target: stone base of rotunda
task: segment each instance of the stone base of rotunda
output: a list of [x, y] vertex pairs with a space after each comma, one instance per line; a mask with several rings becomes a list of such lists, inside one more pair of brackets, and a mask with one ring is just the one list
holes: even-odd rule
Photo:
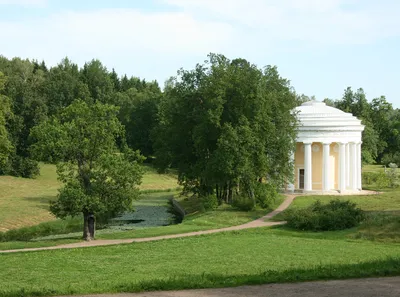
[[339, 194], [348, 195], [352, 195], [352, 194], [356, 195], [361, 193], [363, 191], [361, 190], [346, 190], [342, 192], [339, 190], [331, 190], [327, 191], [317, 190], [313, 190], [309, 191], [296, 189], [297, 190], [291, 191], [286, 191], [286, 193], [291, 194], [298, 194], [317, 195], [341, 195]]

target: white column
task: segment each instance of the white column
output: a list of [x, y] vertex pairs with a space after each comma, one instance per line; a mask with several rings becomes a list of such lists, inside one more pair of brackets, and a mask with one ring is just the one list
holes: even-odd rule
[[361, 142], [356, 144], [357, 163], [357, 189], [362, 190], [362, 166], [361, 149]]
[[345, 172], [346, 176], [346, 187], [350, 187], [350, 145], [348, 142], [346, 145], [346, 168]]
[[355, 143], [350, 143], [350, 177], [351, 175], [350, 182], [350, 189], [354, 191], [357, 190], [357, 179], [358, 181], [357, 174], [357, 164], [356, 145]]
[[344, 143], [339, 143], [339, 189], [341, 193], [345, 192], [346, 188], [346, 173], [345, 175], [346, 167], [346, 144]]
[[311, 191], [312, 189], [312, 154], [311, 147], [312, 143], [304, 143], [304, 154], [305, 152], [304, 159], [304, 190], [307, 191]]
[[293, 163], [293, 176], [291, 178], [290, 182], [288, 184], [288, 191], [293, 192], [294, 192], [295, 187], [294, 186], [293, 182], [295, 177], [295, 172], [294, 174], [295, 168], [295, 153], [293, 150], [290, 154], [289, 161], [292, 165]]
[[330, 186], [330, 168], [329, 163], [330, 147], [330, 143], [323, 143], [323, 187], [323, 191], [329, 191], [331, 187]]

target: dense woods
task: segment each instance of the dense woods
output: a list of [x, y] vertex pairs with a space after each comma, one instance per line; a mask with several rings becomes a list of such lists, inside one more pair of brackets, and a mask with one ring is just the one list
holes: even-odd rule
[[[118, 119], [124, 126], [124, 137], [119, 139], [119, 142], [126, 141], [133, 150], [139, 150], [148, 157], [153, 153], [150, 132], [154, 126], [156, 120], [157, 106], [162, 94], [157, 82], [147, 82], [136, 77], [119, 76], [113, 71], [108, 71], [98, 59], [87, 63], [81, 68], [66, 58], [60, 62], [57, 66], [49, 68], [42, 62], [33, 61], [16, 58], [10, 60], [0, 55], [0, 173], [26, 177], [33, 177], [38, 174], [37, 161], [32, 158], [31, 151], [32, 139], [30, 135], [31, 129], [50, 118], [59, 114], [65, 108], [72, 104], [74, 100], [78, 99], [89, 104], [100, 103], [107, 103], [119, 107]], [[50, 155], [47, 161], [52, 161]]]

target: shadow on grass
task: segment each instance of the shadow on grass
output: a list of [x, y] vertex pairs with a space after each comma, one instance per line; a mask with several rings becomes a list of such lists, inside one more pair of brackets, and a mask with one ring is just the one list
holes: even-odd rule
[[49, 210], [50, 201], [52, 201], [56, 198], [53, 196], [42, 196], [40, 197], [24, 197], [23, 200], [35, 204], [37, 208], [48, 210]]

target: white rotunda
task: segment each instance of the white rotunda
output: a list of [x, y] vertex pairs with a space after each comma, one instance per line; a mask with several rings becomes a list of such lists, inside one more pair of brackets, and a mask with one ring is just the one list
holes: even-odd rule
[[295, 109], [299, 121], [299, 125], [295, 151], [292, 156], [294, 159], [294, 184], [289, 184], [289, 190], [314, 191], [322, 192], [335, 191], [342, 193], [349, 191], [359, 191], [362, 189], [361, 180], [361, 154], [362, 132], [365, 128], [358, 119], [351, 114], [329, 106], [322, 102], [314, 101], [310, 101], [304, 103]]

